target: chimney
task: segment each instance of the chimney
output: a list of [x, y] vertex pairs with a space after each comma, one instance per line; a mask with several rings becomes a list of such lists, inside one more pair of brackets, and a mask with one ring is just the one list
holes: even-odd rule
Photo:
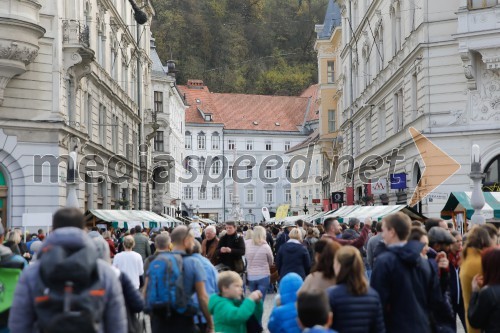
[[187, 85], [189, 89], [202, 89], [204, 88], [204, 84], [202, 80], [188, 80]]

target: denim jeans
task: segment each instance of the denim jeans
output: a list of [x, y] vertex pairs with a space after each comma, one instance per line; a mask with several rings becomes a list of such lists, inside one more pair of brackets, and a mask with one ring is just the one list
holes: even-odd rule
[[250, 292], [252, 292], [256, 290], [260, 290], [263, 296], [262, 299], [264, 301], [267, 292], [270, 284], [270, 276], [257, 280], [249, 280], [248, 286], [249, 285]]

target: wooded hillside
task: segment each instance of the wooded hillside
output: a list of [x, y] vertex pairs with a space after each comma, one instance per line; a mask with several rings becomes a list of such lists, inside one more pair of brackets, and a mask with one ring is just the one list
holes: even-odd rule
[[212, 92], [233, 92], [278, 95], [297, 95], [309, 85], [317, 81], [317, 61], [313, 47], [316, 37], [314, 30], [315, 24], [322, 23], [326, 9], [327, 0], [152, 0], [156, 15], [152, 28], [158, 51], [163, 63], [172, 58], [176, 61], [178, 72], [178, 84], [184, 84], [189, 79], [202, 79]]

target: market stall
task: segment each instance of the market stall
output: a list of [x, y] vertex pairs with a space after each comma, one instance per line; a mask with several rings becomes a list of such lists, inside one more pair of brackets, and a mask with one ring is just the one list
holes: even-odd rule
[[95, 210], [93, 209], [86, 212], [87, 225], [96, 226], [99, 224], [111, 224], [112, 227], [117, 228], [125, 228], [130, 229], [140, 224], [142, 227], [149, 228], [163, 227], [164, 226], [169, 227], [174, 226], [176, 222], [149, 211], [137, 210]]
[[[447, 220], [451, 219], [459, 231], [467, 232], [467, 222], [473, 216], [474, 210], [470, 201], [472, 192], [451, 192], [447, 201], [441, 212], [441, 218]], [[487, 222], [500, 223], [500, 192], [484, 192], [485, 204], [482, 210], [482, 214], [485, 216]]]
[[371, 217], [373, 221], [376, 220], [381, 221], [383, 217], [394, 213], [401, 212], [409, 216], [413, 220], [417, 220], [422, 221], [426, 219], [426, 217], [409, 207], [405, 205], [391, 205], [369, 206], [364, 206], [355, 205], [351, 206], [344, 206], [333, 212], [329, 214], [322, 217], [322, 221], [330, 217], [335, 217], [340, 222], [347, 222], [351, 218], [357, 218], [362, 221], [367, 217]]

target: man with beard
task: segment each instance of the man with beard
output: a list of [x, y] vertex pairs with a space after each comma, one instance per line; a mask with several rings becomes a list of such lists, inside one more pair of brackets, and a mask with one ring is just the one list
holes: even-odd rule
[[245, 253], [245, 245], [243, 237], [239, 236], [236, 231], [235, 222], [226, 222], [226, 234], [220, 238], [216, 254], [219, 258], [220, 264], [227, 266], [232, 270], [241, 273], [244, 271], [244, 266], [243, 262], [242, 257]]

